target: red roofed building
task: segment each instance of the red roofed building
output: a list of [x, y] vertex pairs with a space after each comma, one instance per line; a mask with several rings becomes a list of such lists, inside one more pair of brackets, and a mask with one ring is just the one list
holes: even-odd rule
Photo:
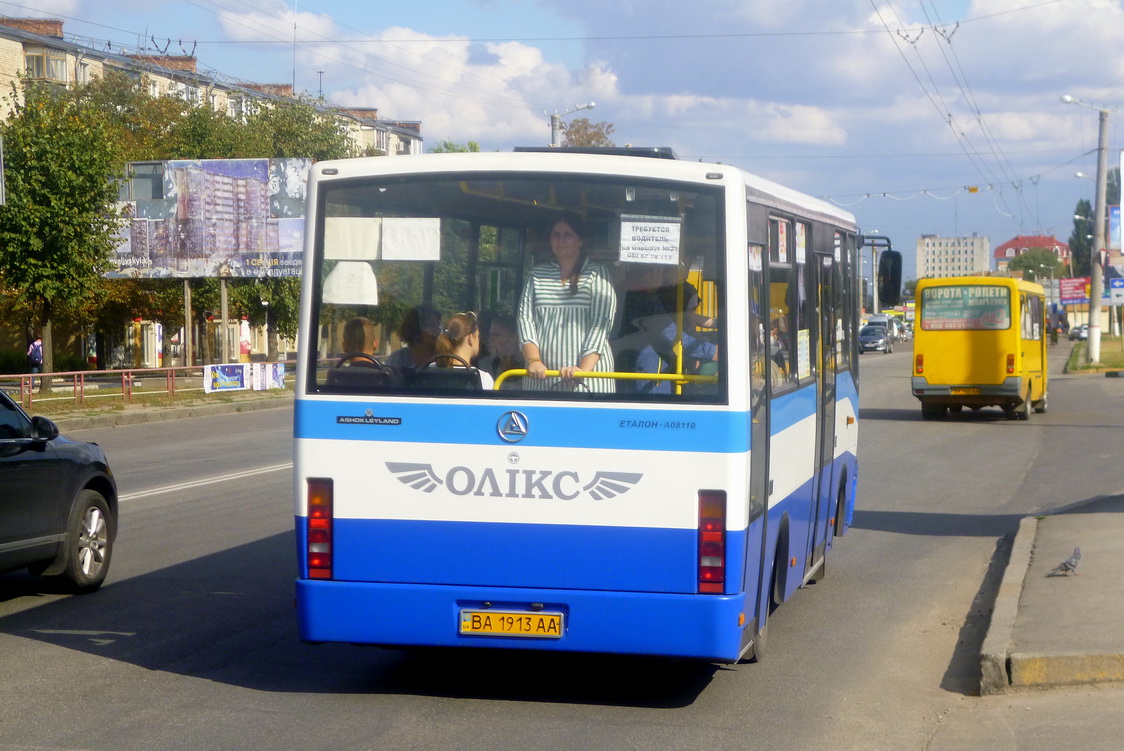
[[1053, 235], [1034, 235], [1026, 236], [1020, 235], [996, 247], [993, 252], [997, 272], [1005, 270], [1011, 260], [1032, 249], [1045, 249], [1053, 252], [1059, 260], [1068, 265], [1070, 261], [1070, 250], [1068, 245], [1059, 241]]

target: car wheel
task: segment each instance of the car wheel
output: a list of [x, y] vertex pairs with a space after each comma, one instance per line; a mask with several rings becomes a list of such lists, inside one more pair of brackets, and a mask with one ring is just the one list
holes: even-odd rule
[[115, 523], [105, 499], [99, 492], [84, 489], [78, 496], [71, 511], [64, 542], [64, 566], [59, 576], [77, 593], [88, 593], [97, 590], [105, 580], [111, 559], [113, 539], [115, 535]]

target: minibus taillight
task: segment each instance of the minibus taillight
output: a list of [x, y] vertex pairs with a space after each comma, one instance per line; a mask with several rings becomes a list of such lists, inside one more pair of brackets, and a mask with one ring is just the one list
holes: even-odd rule
[[308, 566], [308, 579], [332, 579], [332, 556], [333, 484], [332, 479], [316, 478], [308, 478], [307, 483], [307, 544], [306, 555]]
[[1013, 374], [1015, 371], [1015, 354], [1008, 354], [1006, 358], [1006, 370], [1007, 374]]
[[920, 375], [924, 373], [924, 354], [917, 354], [915, 357], [915, 373]]
[[723, 593], [725, 577], [725, 561], [726, 495], [725, 491], [701, 490], [698, 496], [698, 592], [703, 593]]

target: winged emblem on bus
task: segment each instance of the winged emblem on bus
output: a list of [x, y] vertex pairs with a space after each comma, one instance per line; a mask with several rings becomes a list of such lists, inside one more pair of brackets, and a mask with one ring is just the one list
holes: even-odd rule
[[591, 482], [583, 487], [583, 490], [596, 500], [615, 497], [628, 491], [642, 478], [641, 473], [610, 472], [598, 471]]
[[427, 493], [431, 492], [439, 485], [443, 484], [442, 480], [435, 474], [431, 464], [411, 463], [401, 463], [387, 462], [386, 466], [402, 483]]

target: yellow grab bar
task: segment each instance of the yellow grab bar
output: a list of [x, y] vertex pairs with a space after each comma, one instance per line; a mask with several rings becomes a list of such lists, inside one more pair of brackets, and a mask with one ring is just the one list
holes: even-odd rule
[[[578, 371], [574, 373], [574, 378], [610, 378], [620, 380], [658, 380], [673, 381], [680, 384], [695, 383], [718, 383], [718, 375], [692, 375], [668, 373], [657, 374], [624, 372], [610, 372]], [[527, 369], [513, 369], [504, 372], [495, 379], [494, 389], [499, 390], [503, 382], [510, 377], [518, 377], [527, 375]], [[560, 377], [560, 370], [547, 370], [546, 376]]]

